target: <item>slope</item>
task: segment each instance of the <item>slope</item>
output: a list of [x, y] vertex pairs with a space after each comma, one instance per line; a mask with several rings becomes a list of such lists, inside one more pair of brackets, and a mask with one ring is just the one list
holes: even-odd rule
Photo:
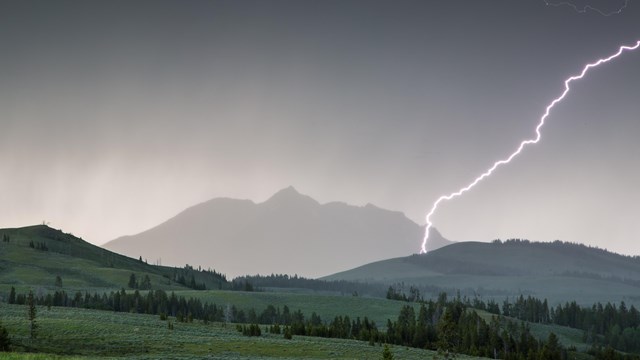
[[96, 289], [115, 289], [126, 288], [131, 274], [135, 274], [139, 282], [145, 275], [150, 277], [152, 287], [158, 289], [185, 289], [186, 287], [173, 280], [180, 276], [194, 276], [194, 280], [199, 284], [204, 283], [207, 288], [219, 288], [226, 285], [226, 279], [215, 273], [150, 265], [145, 262], [114, 253], [91, 244], [70, 234], [42, 225], [21, 228], [9, 229], [0, 229], [0, 291], [5, 293], [12, 285], [19, 290], [36, 287], [43, 290], [60, 288], [56, 282], [56, 277], [60, 277], [66, 291], [90, 291]]
[[[381, 209], [370, 204], [360, 207], [338, 202], [322, 204], [290, 187], [278, 192], [265, 202], [257, 204], [251, 201], [219, 198], [191, 207], [161, 225], [136, 235], [119, 238], [104, 245], [108, 249], [132, 256], [142, 255], [150, 259], [162, 259], [163, 263], [172, 264], [193, 263], [207, 267], [214, 263], [231, 275], [283, 273], [315, 277], [350, 268], [356, 265], [395, 256], [411, 254], [417, 250], [423, 234], [423, 228], [400, 213]], [[440, 243], [449, 243], [443, 238]]]
[[534, 243], [526, 241], [513, 240], [505, 242], [482, 243], [476, 242], [457, 243], [425, 254], [402, 257], [372, 263], [347, 271], [328, 276], [324, 280], [341, 280], [412, 284], [435, 287], [445, 290], [462, 290], [466, 293], [502, 298], [522, 294], [548, 298], [554, 302], [576, 300], [582, 304], [590, 304], [596, 301], [625, 301], [637, 304], [640, 299], [640, 258], [623, 256], [600, 249], [557, 241], [552, 243]]

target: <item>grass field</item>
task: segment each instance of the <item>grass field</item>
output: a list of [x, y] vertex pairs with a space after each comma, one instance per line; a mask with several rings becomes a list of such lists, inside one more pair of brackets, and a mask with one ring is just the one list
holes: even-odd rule
[[387, 319], [396, 319], [400, 312], [401, 307], [408, 304], [418, 309], [419, 304], [376, 298], [330, 295], [260, 292], [218, 291], [180, 291], [175, 293], [187, 298], [194, 297], [207, 302], [219, 305], [233, 304], [239, 309], [247, 310], [254, 308], [258, 314], [269, 305], [273, 305], [282, 309], [284, 305], [288, 306], [292, 312], [300, 309], [307, 318], [314, 312], [321, 317], [323, 321], [330, 321], [336, 316], [348, 316], [353, 319], [358, 317], [362, 319], [366, 316], [375, 322], [379, 328], [386, 326]]
[[[380, 359], [383, 349], [378, 344], [371, 346], [366, 342], [294, 336], [293, 340], [286, 340], [280, 335], [264, 334], [260, 337], [245, 337], [238, 333], [233, 325], [193, 323], [174, 323], [174, 330], [168, 329], [167, 321], [162, 321], [156, 316], [63, 308], [39, 308], [37, 320], [39, 324], [38, 337], [34, 342], [30, 342], [25, 306], [0, 304], [1, 321], [8, 330], [18, 352], [9, 355], [8, 359], [82, 359], [86, 358], [175, 359]], [[438, 355], [432, 351], [393, 346], [390, 348], [397, 359], [430, 359]], [[24, 353], [29, 349], [41, 353], [33, 355]], [[458, 359], [472, 359], [461, 355]]]

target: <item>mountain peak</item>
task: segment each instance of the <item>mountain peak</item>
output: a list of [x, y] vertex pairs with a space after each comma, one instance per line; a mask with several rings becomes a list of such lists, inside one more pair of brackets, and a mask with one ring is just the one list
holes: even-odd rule
[[281, 194], [289, 196], [294, 196], [301, 195], [294, 186], [289, 186], [287, 187], [282, 189], [275, 193], [274, 196], [276, 196], [279, 194]]
[[315, 204], [319, 204], [316, 200], [306, 195], [304, 195], [299, 192], [292, 186], [289, 186], [273, 194], [265, 203], [292, 203], [307, 202]]

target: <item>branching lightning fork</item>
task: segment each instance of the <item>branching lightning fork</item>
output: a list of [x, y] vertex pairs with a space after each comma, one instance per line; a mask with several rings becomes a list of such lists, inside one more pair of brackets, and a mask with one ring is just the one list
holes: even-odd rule
[[519, 155], [526, 146], [538, 143], [541, 138], [541, 130], [552, 108], [558, 103], [562, 101], [570, 90], [570, 83], [583, 78], [589, 70], [618, 57], [625, 51], [635, 50], [640, 47], [640, 39], [635, 45], [629, 46], [621, 46], [616, 53], [605, 58], [600, 59], [596, 62], [585, 65], [581, 72], [577, 75], [572, 76], [564, 81], [564, 90], [561, 95], [553, 100], [546, 108], [546, 110], [540, 119], [538, 124], [535, 129], [536, 134], [535, 138], [522, 141], [517, 149], [505, 159], [497, 161], [489, 169], [473, 180], [470, 184], [451, 194], [440, 196], [433, 204], [430, 211], [426, 216], [426, 223], [427, 223], [420, 253], [427, 253], [426, 246], [429, 236], [430, 231], [433, 226], [431, 219], [438, 207], [443, 201], [452, 199], [460, 196], [474, 187], [481, 181], [492, 174], [496, 169], [502, 165], [509, 163], [512, 159]]

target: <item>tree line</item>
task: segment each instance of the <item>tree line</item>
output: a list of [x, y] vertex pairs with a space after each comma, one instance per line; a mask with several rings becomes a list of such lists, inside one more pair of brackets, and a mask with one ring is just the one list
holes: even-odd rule
[[[270, 325], [269, 332], [276, 332], [282, 324], [288, 336], [297, 335], [361, 340], [380, 344], [385, 343], [436, 350], [445, 355], [456, 353], [504, 359], [533, 360], [566, 360], [568, 350], [561, 346], [556, 335], [551, 333], [545, 341], [537, 339], [531, 332], [529, 325], [523, 321], [514, 321], [509, 318], [577, 327], [588, 326], [597, 336], [591, 354], [598, 359], [616, 359], [624, 356], [603, 345], [610, 345], [624, 351], [633, 351], [635, 339], [628, 329], [638, 329], [638, 311], [633, 307], [597, 304], [590, 308], [583, 308], [572, 302], [552, 308], [544, 301], [530, 297], [518, 297], [514, 303], [504, 301], [502, 309], [493, 302], [487, 304], [477, 299], [471, 300], [458, 297], [450, 299], [443, 293], [435, 300], [420, 300], [419, 304], [408, 304], [403, 306], [395, 320], [388, 319], [385, 330], [379, 329], [375, 323], [366, 317], [337, 316], [327, 322], [314, 312], [308, 316], [300, 310], [292, 311], [288, 306], [278, 307], [269, 304], [262, 311], [238, 309], [234, 304], [220, 305], [157, 290], [153, 290], [143, 293], [138, 290], [128, 292], [124, 290], [101, 293], [77, 292], [71, 295], [62, 290], [39, 296], [19, 294], [12, 287], [8, 303], [48, 306], [76, 307], [108, 311], [141, 313], [157, 315], [166, 320], [168, 316], [175, 317], [178, 322], [191, 322], [195, 319], [205, 322], [225, 322]], [[496, 313], [489, 319], [478, 314], [474, 308], [491, 310]], [[244, 327], [242, 331], [256, 336], [256, 328]], [[622, 349], [618, 347], [621, 340], [626, 348]], [[612, 344], [615, 336], [618, 343]]]
[[610, 303], [603, 304], [599, 302], [590, 306], [580, 306], [575, 301], [559, 304], [554, 307], [549, 305], [546, 299], [542, 300], [529, 296], [525, 298], [521, 295], [512, 302], [505, 300], [500, 310], [497, 306], [485, 309], [496, 314], [511, 317], [530, 322], [561, 325], [583, 330], [583, 341], [593, 345], [610, 346], [620, 351], [638, 353], [640, 352], [640, 312], [632, 304], [629, 308], [622, 300], [618, 305]]
[[542, 341], [533, 336], [528, 325], [523, 322], [518, 323], [500, 316], [493, 316], [488, 322], [459, 298], [448, 300], [446, 294], [441, 294], [437, 300], [422, 301], [416, 314], [414, 306], [408, 305], [403, 306], [396, 321], [387, 320], [386, 342], [395, 344], [436, 350], [448, 357], [451, 353], [459, 353], [476, 356], [505, 359], [548, 359], [559, 360], [567, 358], [567, 352], [560, 344], [555, 334], [551, 333], [546, 341]]
[[[351, 339], [367, 341], [371, 344], [386, 343], [437, 350], [446, 354], [457, 353], [508, 359], [548, 359], [561, 360], [562, 349], [555, 338], [551, 337], [546, 343], [535, 339], [525, 325], [517, 325], [502, 318], [495, 317], [488, 323], [458, 298], [449, 301], [444, 293], [435, 301], [422, 301], [418, 312], [410, 305], [403, 306], [396, 320], [387, 322], [386, 332], [381, 330], [367, 317], [354, 319], [347, 316], [337, 316], [327, 322], [314, 312], [307, 317], [300, 310], [292, 311], [287, 306], [279, 307], [269, 305], [259, 312], [254, 309], [242, 310], [233, 305], [220, 305], [203, 302], [196, 298], [187, 298], [160, 290], [151, 290], [144, 294], [137, 290], [130, 292], [123, 290], [100, 294], [76, 292], [73, 296], [62, 290], [28, 299], [24, 294], [15, 295], [15, 289], [12, 289], [9, 301], [16, 304], [25, 304], [31, 300], [36, 305], [74, 307], [121, 312], [133, 312], [160, 315], [162, 319], [172, 315], [178, 321], [188, 322], [198, 319], [204, 322], [228, 322], [285, 326], [288, 335]], [[245, 327], [247, 333], [256, 335], [255, 328]]]
[[236, 278], [232, 281], [236, 288], [242, 288], [243, 283], [250, 283], [255, 290], [270, 288], [302, 288], [315, 291], [339, 293], [343, 295], [358, 295], [383, 296], [385, 291], [385, 285], [356, 282], [341, 280], [329, 281], [305, 278], [297, 275], [290, 276], [285, 274], [272, 274], [268, 275], [240, 276]]
[[[554, 306], [549, 305], [547, 299], [540, 299], [530, 296], [525, 297], [521, 295], [511, 301], [507, 298], [503, 301], [501, 307], [495, 300], [490, 299], [486, 302], [478, 298], [469, 299], [465, 297], [462, 301], [466, 307], [486, 311], [495, 315], [513, 318], [531, 323], [552, 324], [583, 330], [583, 341], [592, 345], [594, 349], [610, 347], [623, 352], [640, 353], [640, 311], [633, 306], [627, 306], [624, 301], [617, 304], [608, 303], [604, 304], [599, 302], [590, 306], [580, 306], [574, 301]], [[402, 288], [390, 286], [387, 292], [387, 298], [406, 301], [421, 301], [420, 294], [415, 287], [410, 287], [408, 293]], [[511, 240], [510, 243], [516, 243], [520, 240]]]

